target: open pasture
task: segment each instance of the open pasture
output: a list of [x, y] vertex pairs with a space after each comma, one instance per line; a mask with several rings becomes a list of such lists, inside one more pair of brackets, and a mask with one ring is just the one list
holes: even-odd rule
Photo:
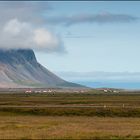
[[8, 116], [0, 116], [0, 139], [112, 139], [112, 140], [116, 139], [120, 140], [121, 139], [139, 139], [140, 137], [140, 119], [138, 118], [126, 118], [114, 117], [116, 118], [108, 117], [103, 118], [99, 117], [75, 116], [71, 117], [61, 116], [48, 116], [50, 117], [44, 116], [12, 116], [6, 115]]
[[99, 91], [92, 91], [85, 93], [62, 93], [48, 94], [40, 93], [36, 94], [14, 93], [5, 93], [7, 94], [1, 93], [0, 96], [0, 139], [140, 139], [140, 93], [132, 93], [106, 94]]
[[22, 93], [4, 94], [0, 94], [0, 112], [9, 112], [17, 114], [31, 115], [35, 115], [60, 116], [67, 116], [71, 115], [82, 116], [109, 116], [130, 117], [140, 117], [140, 94], [138, 93], [130, 93], [129, 91], [129, 94], [124, 93], [114, 94], [110, 94], [100, 93], [100, 91], [89, 91], [91, 92], [81, 93], [54, 93], [56, 94], [39, 93], [35, 94], [35, 93], [28, 94]]

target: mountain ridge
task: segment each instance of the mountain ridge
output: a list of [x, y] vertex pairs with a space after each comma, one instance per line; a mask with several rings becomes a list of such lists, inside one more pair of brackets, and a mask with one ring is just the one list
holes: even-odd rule
[[16, 49], [4, 50], [0, 49], [0, 88], [6, 88], [33, 87], [48, 87], [55, 88], [59, 87], [66, 88], [74, 88], [78, 87], [80, 88], [84, 87], [78, 84], [71, 83], [64, 80], [54, 74], [43, 66], [38, 62], [34, 53], [33, 50], [29, 49]]

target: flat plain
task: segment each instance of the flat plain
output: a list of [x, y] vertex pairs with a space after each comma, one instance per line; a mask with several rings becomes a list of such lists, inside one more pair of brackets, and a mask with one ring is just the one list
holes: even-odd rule
[[93, 90], [89, 92], [83, 93], [54, 93], [56, 94], [48, 93], [32, 93], [34, 94], [16, 93], [9, 94], [1, 93], [0, 96], [0, 139], [63, 139], [140, 139], [140, 92], [122, 92], [114, 94], [115, 93], [101, 93], [103, 92]]

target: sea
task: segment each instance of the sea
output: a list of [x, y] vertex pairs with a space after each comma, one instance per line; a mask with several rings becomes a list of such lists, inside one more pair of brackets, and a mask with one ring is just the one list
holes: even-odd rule
[[140, 82], [110, 82], [106, 81], [108, 82], [93, 81], [73, 81], [82, 85], [84, 85], [88, 87], [95, 88], [111, 88], [126, 89], [133, 89], [140, 90]]

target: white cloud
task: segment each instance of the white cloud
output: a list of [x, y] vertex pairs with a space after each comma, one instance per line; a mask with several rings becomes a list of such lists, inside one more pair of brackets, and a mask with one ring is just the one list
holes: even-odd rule
[[6, 24], [4, 27], [4, 32], [5, 32], [9, 33], [13, 35], [18, 35], [21, 31], [26, 30], [30, 27], [29, 24], [28, 24], [25, 22], [19, 22], [17, 19], [13, 19], [11, 20], [7, 23]]
[[50, 11], [51, 7], [49, 3], [47, 2], [25, 2], [27, 1], [15, 2], [17, 1], [11, 2], [9, 1], [3, 2], [1, 0], [0, 5], [0, 49], [7, 49], [20, 48], [24, 49], [28, 48], [36, 50], [50, 53], [51, 52], [64, 52], [65, 50], [62, 42], [60, 37], [51, 31], [46, 28], [46, 23], [44, 19], [44, 17], [42, 13], [46, 13]]
[[6, 23], [2, 29], [3, 29], [0, 33], [0, 48], [6, 48], [4, 49], [15, 48], [23, 48], [21, 49], [27, 48], [34, 49], [36, 50], [50, 52], [61, 51], [63, 50], [63, 46], [60, 38], [56, 35], [49, 31], [48, 29], [44, 28], [39, 28], [35, 27], [30, 23], [26, 22], [22, 22], [17, 19], [11, 19]]
[[42, 28], [40, 29], [36, 29], [34, 32], [34, 42], [39, 46], [43, 48], [45, 48], [47, 45], [50, 50], [55, 49], [58, 45], [59, 47], [59, 43], [60, 43], [58, 38], [50, 32], [47, 30]]

